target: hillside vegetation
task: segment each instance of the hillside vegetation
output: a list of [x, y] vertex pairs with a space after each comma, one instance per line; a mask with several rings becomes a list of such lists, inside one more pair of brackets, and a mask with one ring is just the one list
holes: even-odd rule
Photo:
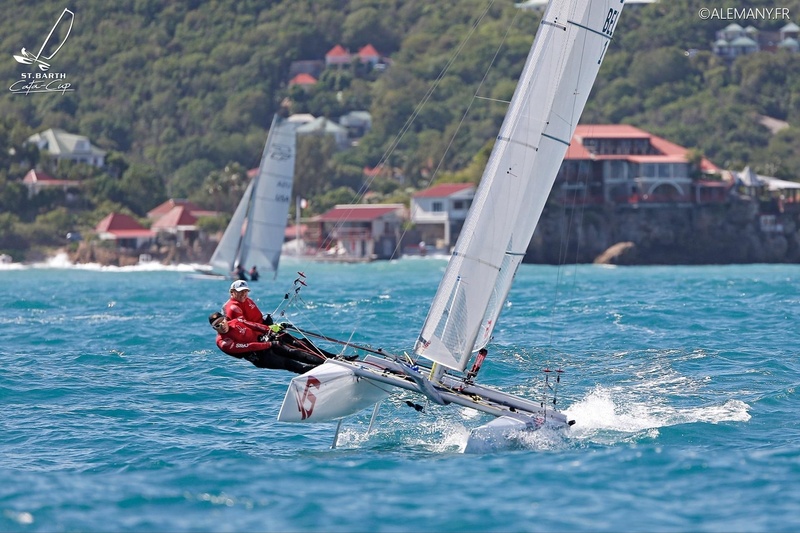
[[[383, 163], [399, 170], [402, 180], [380, 177], [370, 184], [378, 199], [407, 200], [409, 187], [426, 187], [431, 180], [478, 181], [528, 49], [541, 14], [516, 10], [510, 0], [460, 0], [452, 3], [423, 0], [242, 0], [194, 1], [122, 0], [111, 2], [88, 0], [74, 4], [75, 25], [52, 70], [66, 73], [76, 91], [63, 94], [4, 95], [0, 100], [0, 250], [23, 250], [32, 243], [58, 245], [65, 229], [89, 228], [112, 209], [141, 216], [168, 197], [188, 197], [204, 207], [231, 211], [243, 192], [245, 170], [257, 165], [272, 116], [284, 102], [291, 101], [290, 111], [334, 118], [353, 110], [370, 110], [374, 129], [356, 147], [339, 153], [328, 140], [304, 138], [300, 144], [295, 193], [311, 199], [309, 214], [352, 199], [364, 185], [363, 168]], [[734, 20], [701, 20], [697, 11], [706, 4], [695, 0], [665, 0], [655, 5], [626, 7], [582, 121], [586, 123], [629, 123], [696, 150], [723, 168], [754, 167], [758, 172], [789, 179], [800, 178], [800, 54], [761, 52], [728, 63], [709, 52], [716, 33]], [[30, 69], [10, 59], [22, 47], [37, 48], [64, 6], [60, 2], [8, 0], [0, 31], [7, 60], [0, 63], [0, 77], [10, 85]], [[355, 67], [325, 72], [311, 92], [287, 88], [290, 64], [295, 60], [320, 59], [337, 43], [353, 51], [369, 43], [392, 62], [383, 74]], [[53, 127], [84, 135], [108, 152], [106, 172], [79, 165], [54, 167], [51, 160], [22, 143], [29, 135]], [[52, 192], [29, 199], [20, 181], [32, 164], [60, 178], [84, 181], [82, 199], [68, 203], [61, 192]], [[784, 7], [800, 15], [800, 2], [719, 1], [715, 7]], [[789, 20], [750, 20], [737, 22], [770, 31], [783, 27]], [[759, 122], [763, 115], [788, 122], [789, 127], [773, 134]]]

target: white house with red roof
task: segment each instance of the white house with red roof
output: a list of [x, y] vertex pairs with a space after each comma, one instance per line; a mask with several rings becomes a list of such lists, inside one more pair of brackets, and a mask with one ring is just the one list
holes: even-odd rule
[[291, 62], [288, 75], [291, 78], [301, 73], [308, 74], [317, 79], [325, 68], [325, 64], [324, 60], [314, 59], [312, 60], [296, 60]]
[[310, 88], [316, 84], [318, 80], [310, 74], [306, 73], [298, 73], [289, 81], [288, 86], [292, 87], [297, 85], [304, 89]]
[[151, 226], [151, 230], [159, 234], [166, 234], [174, 237], [177, 244], [182, 245], [191, 245], [198, 236], [197, 217], [192, 213], [190, 208], [186, 205], [175, 205], [171, 210], [156, 220]]
[[[208, 217], [220, 215], [217, 211], [206, 210], [199, 207], [192, 202], [186, 199], [175, 198], [171, 198], [147, 212], [147, 217], [154, 220], [157, 220], [171, 211], [177, 206], [185, 206], [194, 217], [198, 218], [206, 216]], [[257, 172], [259, 169], [253, 169]], [[249, 176], [250, 171], [248, 171]]]
[[76, 180], [67, 180], [57, 179], [43, 172], [32, 169], [23, 177], [23, 183], [26, 187], [28, 191], [28, 197], [31, 198], [40, 193], [43, 189], [52, 188], [61, 188], [66, 194], [70, 188], [76, 188], [80, 186], [80, 182]]
[[430, 244], [434, 244], [437, 249], [450, 249], [455, 242], [460, 232], [472, 202], [476, 189], [475, 185], [470, 183], [446, 183], [433, 186], [416, 193], [411, 197], [410, 208], [410, 218], [419, 232], [423, 241]]
[[125, 214], [115, 213], [111, 213], [98, 223], [94, 230], [97, 236], [101, 240], [108, 240], [115, 241], [118, 247], [137, 249], [152, 241], [156, 234], [152, 231], [147, 229], [131, 216]]
[[351, 64], [352, 56], [345, 48], [338, 44], [325, 54], [325, 61], [326, 67], [347, 65]]
[[338, 44], [325, 54], [325, 63], [326, 67], [337, 66], [348, 66], [355, 60], [373, 67], [382, 63], [383, 59], [380, 53], [371, 44], [367, 44], [359, 49], [358, 53], [352, 54], [342, 46]]
[[365, 64], [369, 64], [373, 66], [380, 62], [381, 56], [375, 48], [371, 44], [367, 44], [358, 51], [357, 55], [361, 62]]
[[312, 219], [309, 230], [309, 237], [317, 239], [316, 248], [330, 251], [332, 256], [338, 256], [345, 260], [389, 259], [396, 256], [395, 250], [400, 239], [403, 223], [405, 219], [405, 206], [401, 204], [341, 204]]
[[[711, 183], [693, 180], [688, 149], [630, 125], [578, 125], [559, 172], [555, 189], [556, 196], [562, 201], [573, 204], [590, 203], [661, 203], [694, 202], [702, 196], [700, 189], [706, 184], [710, 187]], [[718, 173], [720, 169], [703, 157], [700, 166], [700, 171], [707, 174]]]

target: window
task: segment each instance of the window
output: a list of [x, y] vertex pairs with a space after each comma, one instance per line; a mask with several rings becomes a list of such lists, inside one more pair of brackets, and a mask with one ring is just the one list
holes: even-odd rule
[[624, 179], [627, 177], [626, 170], [626, 162], [622, 160], [609, 160], [608, 177], [611, 179]]
[[453, 202], [453, 208], [456, 210], [463, 210], [464, 208], [464, 201], [460, 200], [457, 200]]
[[661, 165], [657, 165], [658, 169], [658, 177], [661, 178], [670, 178], [671, 176], [671, 164], [659, 164]]
[[442, 212], [443, 210], [443, 205], [441, 201], [436, 201], [432, 202], [432, 211], [435, 212]]

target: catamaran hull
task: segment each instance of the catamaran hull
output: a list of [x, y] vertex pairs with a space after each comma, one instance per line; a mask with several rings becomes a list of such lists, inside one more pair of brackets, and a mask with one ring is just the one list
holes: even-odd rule
[[494, 415], [496, 419], [471, 431], [464, 453], [487, 453], [513, 447], [520, 436], [537, 430], [544, 426], [565, 430], [571, 424], [564, 414], [552, 409], [545, 409], [542, 404], [446, 375], [441, 384], [435, 384], [424, 378], [418, 369], [390, 360], [369, 355], [365, 360], [355, 362], [331, 360], [291, 381], [278, 416], [278, 421], [316, 423], [338, 419], [354, 414], [379, 402], [394, 393], [403, 390], [419, 393], [435, 403], [460, 405]]
[[522, 436], [542, 428], [545, 424], [542, 418], [532, 418], [527, 420], [514, 418], [507, 416], [503, 416], [495, 419], [490, 422], [471, 431], [463, 453], [488, 453], [500, 451], [514, 446]]
[[375, 404], [386, 398], [393, 392], [391, 388], [380, 383], [357, 376], [352, 366], [342, 362], [329, 361], [295, 378], [290, 383], [277, 419], [283, 422], [297, 422], [314, 423], [334, 420], [354, 414]]

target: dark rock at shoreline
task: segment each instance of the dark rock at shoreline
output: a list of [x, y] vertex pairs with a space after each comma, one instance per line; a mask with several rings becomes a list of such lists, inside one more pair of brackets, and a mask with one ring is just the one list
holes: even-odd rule
[[623, 242], [613, 245], [600, 255], [594, 260], [594, 264], [627, 265], [632, 265], [637, 264], [636, 250], [636, 246], [633, 242], [627, 241], [629, 242]]

